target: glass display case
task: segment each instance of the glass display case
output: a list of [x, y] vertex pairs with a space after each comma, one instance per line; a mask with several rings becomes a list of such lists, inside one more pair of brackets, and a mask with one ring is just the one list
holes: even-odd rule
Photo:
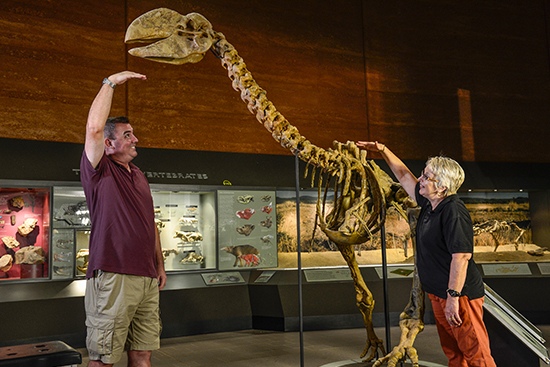
[[0, 279], [32, 279], [49, 277], [50, 251], [49, 235], [50, 231], [50, 190], [46, 188], [0, 188], [0, 238], [1, 242], [0, 249]]
[[152, 192], [155, 209], [155, 219], [159, 230], [166, 271], [206, 269], [216, 269], [216, 203], [214, 191], [204, 191], [178, 190], [174, 188], [166, 189], [152, 186]]
[[[215, 191], [200, 191], [178, 190], [172, 186], [168, 189], [157, 186], [151, 185], [155, 214], [155, 221], [159, 230], [166, 271], [178, 271], [204, 269], [214, 269], [216, 265], [216, 234]], [[55, 186], [54, 191], [53, 225], [52, 242], [52, 279], [59, 279], [85, 276], [87, 268], [89, 252], [89, 242], [91, 223], [83, 189], [79, 187], [67, 187]]]
[[[296, 191], [289, 189], [254, 190], [243, 188], [222, 189], [197, 186], [151, 184], [156, 223], [160, 234], [166, 272], [214, 270], [243, 270], [253, 268], [296, 268], [297, 262]], [[38, 182], [34, 185], [7, 182], [0, 189], [0, 280], [43, 279], [71, 279], [85, 276], [88, 262], [88, 253], [91, 222], [83, 190], [79, 184], [53, 185]], [[471, 213], [475, 234], [475, 258], [478, 263], [516, 261], [544, 261], [549, 254], [532, 242], [529, 200], [529, 193], [464, 192], [459, 194]], [[338, 250], [319, 229], [315, 230], [317, 199], [317, 190], [302, 190], [300, 194], [301, 248], [307, 254], [302, 257], [302, 267], [307, 268], [346, 265]], [[412, 263], [412, 245], [407, 221], [396, 212], [389, 210], [386, 219], [386, 234], [387, 258], [389, 263]], [[377, 232], [370, 241], [355, 247], [359, 265], [381, 264], [381, 236]], [[330, 191], [327, 196], [327, 212], [332, 206], [332, 195]]]
[[[159, 231], [166, 272], [216, 270], [243, 270], [253, 268], [293, 268], [297, 266], [296, 190], [286, 189], [257, 190], [242, 188], [222, 189], [198, 186], [151, 184], [156, 223]], [[70, 279], [84, 277], [87, 269], [91, 222], [83, 190], [80, 184], [50, 185], [39, 182], [35, 185], [4, 184], [0, 191], [0, 280], [41, 279]], [[475, 234], [475, 255], [477, 263], [519, 260], [525, 261], [544, 260], [547, 254], [532, 243], [528, 193], [521, 192], [497, 193], [475, 193], [468, 192], [458, 194], [465, 202], [473, 219]], [[301, 260], [304, 268], [346, 265], [338, 250], [319, 229], [315, 230], [317, 190], [302, 190], [300, 194], [301, 248], [306, 253]], [[389, 210], [386, 219], [386, 236], [388, 263], [412, 263], [412, 245], [407, 221], [396, 212]], [[377, 232], [371, 240], [356, 247], [359, 265], [381, 264], [381, 235]], [[326, 211], [331, 210], [332, 194], [329, 190]]]
[[242, 268], [262, 268], [277, 267], [278, 262], [277, 251], [277, 225], [276, 221], [277, 215], [275, 191], [259, 190], [218, 190], [219, 250], [219, 270]]
[[[550, 260], [550, 253], [533, 241], [529, 194], [521, 191], [498, 192], [494, 191], [472, 192], [458, 192], [460, 199], [464, 201], [472, 219], [474, 232], [474, 258], [477, 263], [496, 263], [520, 261], [525, 262], [537, 262]], [[304, 190], [300, 192], [301, 249], [307, 254], [302, 257], [303, 268], [342, 266], [347, 265], [336, 247], [318, 227], [315, 231], [317, 211], [317, 190]], [[296, 194], [294, 190], [282, 190], [277, 190], [277, 228], [279, 268], [295, 268], [297, 264]], [[413, 264], [413, 247], [408, 222], [395, 209], [391, 208], [386, 212], [385, 229], [386, 257], [389, 264]], [[380, 232], [376, 232], [369, 241], [355, 246], [359, 265], [374, 265], [382, 263], [382, 241]], [[326, 200], [326, 213], [331, 212], [333, 196], [329, 190]]]
[[88, 244], [88, 240], [91, 222], [83, 190], [81, 187], [62, 187], [54, 186], [53, 205], [52, 256], [52, 279], [57, 279], [72, 278], [76, 276], [84, 276], [87, 268]]

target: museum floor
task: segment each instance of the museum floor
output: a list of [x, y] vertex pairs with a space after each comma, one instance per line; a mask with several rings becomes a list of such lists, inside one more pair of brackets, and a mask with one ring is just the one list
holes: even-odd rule
[[[153, 367], [196, 367], [200, 366], [219, 367], [271, 367], [300, 366], [300, 334], [296, 332], [280, 332], [252, 330], [228, 332], [163, 339], [160, 350], [153, 353]], [[371, 364], [360, 364], [358, 357], [364, 347], [365, 333], [364, 329], [353, 329], [314, 331], [304, 332], [304, 367], [367, 366]], [[446, 359], [439, 346], [435, 325], [426, 325], [425, 330], [418, 336], [415, 346], [418, 351], [421, 366], [432, 367], [446, 366]], [[550, 339], [550, 325], [538, 326], [546, 339]], [[391, 339], [397, 342], [399, 336], [398, 327], [391, 327]], [[83, 366], [87, 366], [87, 355], [85, 349], [78, 349], [83, 355]], [[378, 337], [385, 338], [385, 328], [377, 328]], [[126, 367], [126, 360], [124, 359], [114, 367]], [[541, 361], [540, 366], [549, 366]], [[550, 347], [548, 340], [545, 346]]]

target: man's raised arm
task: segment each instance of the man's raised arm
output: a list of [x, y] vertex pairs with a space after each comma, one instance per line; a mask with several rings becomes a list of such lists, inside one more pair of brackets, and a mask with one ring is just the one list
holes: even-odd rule
[[102, 86], [91, 105], [89, 112], [86, 126], [85, 151], [88, 159], [95, 169], [104, 153], [105, 143], [104, 134], [103, 130], [111, 109], [112, 100], [114, 95], [114, 91], [117, 85], [120, 85], [131, 79], [137, 79], [146, 80], [145, 75], [129, 71], [124, 71], [112, 75], [104, 79]]

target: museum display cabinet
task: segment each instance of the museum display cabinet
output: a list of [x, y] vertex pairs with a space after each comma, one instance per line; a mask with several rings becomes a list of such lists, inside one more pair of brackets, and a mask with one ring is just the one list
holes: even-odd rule
[[219, 270], [228, 270], [237, 267], [260, 267], [264, 268], [277, 267], [278, 261], [277, 252], [277, 222], [276, 195], [275, 190], [218, 190], [218, 212], [220, 252], [219, 257]]
[[[166, 271], [172, 273], [192, 271], [205, 272], [270, 268], [275, 269], [296, 268], [297, 236], [296, 202], [300, 203], [301, 249], [308, 253], [304, 268], [345, 266], [339, 253], [319, 229], [315, 231], [317, 191], [312, 189], [301, 189], [297, 200], [296, 191], [289, 188], [259, 188], [151, 183], [156, 223], [160, 235]], [[78, 182], [27, 182], [23, 186], [16, 181], [2, 180], [0, 187], [0, 282], [11, 281], [78, 279], [84, 277], [87, 267], [91, 223], [83, 190]], [[487, 261], [479, 261], [486, 273], [491, 275], [487, 269], [514, 261], [514, 257], [506, 258], [506, 252], [526, 252], [527, 246], [533, 246], [529, 193], [519, 192], [465, 192], [459, 193], [470, 210], [475, 229], [476, 254]], [[408, 223], [395, 211], [389, 210], [386, 219], [385, 243], [389, 263], [406, 263], [413, 255]], [[360, 265], [379, 265], [382, 260], [368, 260], [370, 254], [379, 256], [381, 245], [380, 233], [375, 233], [371, 241], [355, 246], [361, 255], [358, 259]], [[326, 212], [331, 211], [331, 191], [326, 194], [327, 203]], [[485, 265], [491, 262], [498, 262], [498, 265]], [[498, 259], [494, 256], [498, 248]]]
[[[171, 273], [191, 271], [207, 271], [277, 267], [276, 194], [274, 190], [226, 189], [213, 187], [151, 184], [156, 224], [160, 236], [166, 272]], [[0, 189], [0, 281], [13, 281], [77, 279], [85, 277], [89, 256], [89, 242], [91, 223], [83, 189], [80, 185], [42, 183], [33, 188], [13, 187], [4, 181]]]
[[51, 260], [49, 256], [50, 242], [50, 188], [44, 187], [27, 188], [23, 187], [6, 187], [0, 188], [0, 239], [2, 243], [0, 250], [0, 280], [7, 279], [15, 279], [48, 278], [51, 270]]

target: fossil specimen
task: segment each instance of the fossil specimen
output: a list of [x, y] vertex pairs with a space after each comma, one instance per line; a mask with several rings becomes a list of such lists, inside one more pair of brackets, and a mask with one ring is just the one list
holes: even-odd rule
[[[416, 336], [423, 328], [423, 294], [415, 272], [411, 299], [399, 318], [402, 334], [400, 343], [387, 356], [382, 340], [377, 337], [373, 328], [372, 317], [375, 301], [362, 276], [355, 255], [354, 246], [370, 239], [383, 225], [387, 208], [393, 205], [405, 215], [403, 208], [412, 205], [405, 191], [371, 160], [367, 159], [367, 152], [359, 149], [351, 140], [345, 143], [334, 142], [332, 148], [326, 149], [316, 146], [299, 133], [298, 129], [290, 124], [267, 97], [267, 92], [258, 85], [242, 58], [221, 32], [214, 31], [211, 24], [202, 14], [194, 13], [183, 15], [166, 8], [150, 10], [133, 21], [127, 30], [125, 39], [126, 43], [153, 42], [148, 45], [128, 50], [131, 55], [158, 62], [181, 64], [199, 62], [209, 50], [219, 59], [226, 70], [234, 88], [238, 92], [252, 114], [271, 134], [274, 139], [307, 164], [306, 174], [310, 173], [312, 185], [317, 185], [319, 192], [317, 204], [318, 226], [337, 247], [350, 268], [356, 293], [356, 303], [362, 315], [367, 334], [366, 345], [361, 355], [367, 361], [374, 360], [380, 351], [384, 357], [377, 360], [373, 366], [378, 366], [386, 362], [393, 367], [404, 357], [409, 357], [414, 364], [418, 366], [418, 356], [413, 345]], [[333, 209], [325, 213], [326, 193], [331, 187], [334, 191]], [[235, 254], [236, 259], [235, 265], [248, 254], [228, 246], [222, 250]], [[236, 213], [239, 218], [248, 219], [253, 213], [242, 211]], [[271, 216], [259, 223], [265, 227], [271, 226]]]

